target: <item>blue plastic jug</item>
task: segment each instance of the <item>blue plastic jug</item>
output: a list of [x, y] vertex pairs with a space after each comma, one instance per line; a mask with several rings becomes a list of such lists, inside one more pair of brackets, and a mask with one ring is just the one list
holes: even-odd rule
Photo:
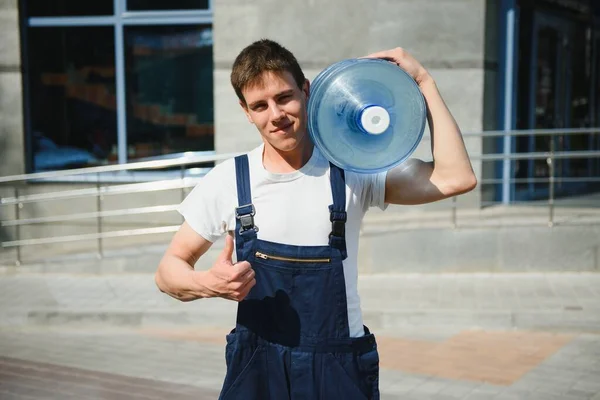
[[395, 64], [385, 60], [384, 59], [349, 59], [333, 64], [320, 73], [312, 83], [308, 106], [308, 129], [313, 142], [327, 159], [340, 168], [360, 173], [375, 173], [390, 169], [407, 159], [415, 150], [422, 138], [426, 122], [426, 105], [422, 94], [416, 82], [403, 70]]

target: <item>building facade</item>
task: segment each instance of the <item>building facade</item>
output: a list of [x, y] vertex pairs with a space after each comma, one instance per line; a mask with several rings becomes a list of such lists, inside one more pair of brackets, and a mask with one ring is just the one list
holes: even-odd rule
[[[259, 143], [260, 137], [244, 117], [229, 81], [230, 66], [238, 52], [251, 41], [265, 37], [275, 39], [294, 52], [310, 80], [335, 61], [398, 46], [406, 48], [429, 69], [464, 133], [494, 130], [599, 127], [600, 123], [600, 6], [596, 0], [377, 0], [373, 2], [340, 0], [295, 0], [290, 2], [226, 0], [96, 0], [89, 2], [62, 0], [1, 0], [0, 11], [0, 175], [6, 175], [161, 158], [192, 151], [225, 153], [248, 150]], [[542, 198], [547, 195], [547, 183], [535, 183], [550, 174], [544, 161], [529, 160], [485, 162], [475, 158], [474, 167], [479, 178], [498, 180], [481, 186], [468, 199], [476, 205]], [[470, 154], [510, 154], [526, 152], [600, 150], [600, 135], [590, 133], [572, 136], [466, 137]], [[565, 193], [585, 193], [598, 188], [585, 178], [600, 176], [600, 158], [584, 158], [558, 163], [557, 174], [575, 179], [558, 188]], [[415, 154], [428, 158], [429, 143], [424, 143]]]

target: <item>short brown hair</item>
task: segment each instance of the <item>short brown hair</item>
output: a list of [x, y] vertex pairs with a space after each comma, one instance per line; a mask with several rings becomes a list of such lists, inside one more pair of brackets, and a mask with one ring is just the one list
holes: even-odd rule
[[276, 42], [268, 39], [262, 39], [251, 44], [242, 50], [235, 60], [232, 68], [231, 77], [231, 83], [239, 99], [245, 104], [245, 100], [241, 91], [250, 84], [255, 84], [262, 74], [267, 71], [280, 73], [285, 71], [290, 72], [299, 88], [302, 88], [305, 81], [305, 76], [294, 55], [288, 50]]

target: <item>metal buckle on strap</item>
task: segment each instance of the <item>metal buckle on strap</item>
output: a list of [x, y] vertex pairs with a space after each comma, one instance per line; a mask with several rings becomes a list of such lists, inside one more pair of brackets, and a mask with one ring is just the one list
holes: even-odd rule
[[347, 212], [338, 212], [332, 211], [330, 215], [330, 219], [332, 223], [332, 230], [329, 236], [345, 237], [345, 224], [347, 220]]
[[[254, 217], [256, 212], [253, 204], [248, 204], [236, 208], [235, 213], [236, 219], [240, 220], [240, 225], [241, 225], [239, 233], [242, 233], [253, 229], [258, 232], [258, 227], [254, 223]], [[249, 212], [240, 212], [240, 210], [246, 211], [247, 208], [250, 208]]]
[[345, 235], [345, 221], [339, 220], [336, 220], [332, 221], [332, 232], [331, 230], [330, 236], [342, 237], [342, 239]]

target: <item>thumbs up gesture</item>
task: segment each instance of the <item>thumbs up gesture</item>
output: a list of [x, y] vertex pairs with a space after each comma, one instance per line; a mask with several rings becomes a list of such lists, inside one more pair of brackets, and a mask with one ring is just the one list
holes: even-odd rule
[[206, 285], [209, 290], [213, 292], [214, 297], [221, 297], [238, 302], [244, 299], [252, 287], [256, 284], [255, 273], [249, 262], [244, 261], [233, 264], [232, 260], [232, 256], [234, 248], [233, 238], [229, 235], [227, 235], [224, 249], [220, 254], [212, 268], [208, 271], [210, 278]]

